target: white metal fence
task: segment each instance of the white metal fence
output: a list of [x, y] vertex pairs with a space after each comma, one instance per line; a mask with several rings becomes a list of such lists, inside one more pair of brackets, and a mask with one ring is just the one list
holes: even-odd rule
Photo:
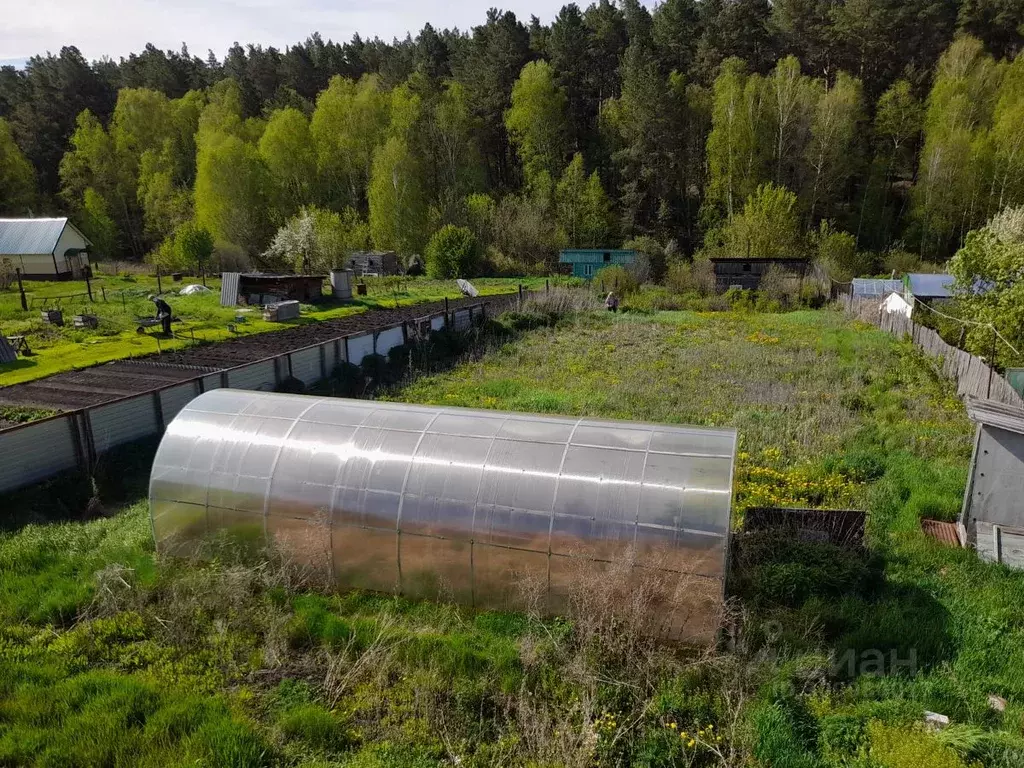
[[487, 305], [480, 303], [450, 311], [431, 314], [393, 326], [345, 336], [218, 372], [201, 374], [192, 379], [147, 392], [16, 426], [0, 431], [0, 494], [39, 482], [71, 470], [89, 471], [101, 456], [112, 448], [162, 433], [165, 426], [190, 400], [208, 390], [223, 387], [257, 390], [272, 390], [290, 376], [299, 379], [308, 387], [327, 378], [338, 363], [347, 362], [357, 365], [369, 354], [387, 355], [389, 351], [413, 338], [421, 338], [432, 330], [447, 328], [463, 331], [484, 320]]

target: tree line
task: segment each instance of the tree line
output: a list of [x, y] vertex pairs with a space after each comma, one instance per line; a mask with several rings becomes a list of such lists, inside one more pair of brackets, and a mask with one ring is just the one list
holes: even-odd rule
[[492, 9], [472, 31], [423, 29], [414, 39], [336, 43], [316, 35], [284, 50], [234, 44], [222, 61], [149, 47], [126, 58], [88, 63], [74, 47], [31, 59], [24, 70], [0, 69], [0, 214], [68, 211], [106, 257], [174, 262], [216, 249], [221, 258], [318, 268], [344, 250], [377, 247], [409, 256], [430, 251], [430, 239], [447, 227], [446, 242], [471, 243], [496, 272], [546, 268], [558, 248], [639, 243], [646, 250], [762, 255], [818, 249], [849, 273], [879, 268], [885, 253], [944, 259], [997, 210], [1024, 202], [1024, 6], [999, 0], [667, 0], [649, 11], [635, 0], [600, 0], [584, 9], [569, 3], [549, 25]]

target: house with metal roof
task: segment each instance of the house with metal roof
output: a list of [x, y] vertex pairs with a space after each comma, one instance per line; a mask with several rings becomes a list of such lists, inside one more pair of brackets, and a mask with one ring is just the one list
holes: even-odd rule
[[636, 260], [637, 251], [630, 249], [567, 249], [560, 252], [559, 263], [571, 265], [571, 274], [575, 276], [590, 279], [601, 269], [610, 266], [628, 266]]
[[26, 279], [47, 280], [68, 280], [81, 278], [89, 268], [89, 253], [93, 243], [66, 217], [54, 218], [0, 218], [0, 260], [9, 261]]
[[953, 298], [953, 286], [955, 278], [951, 275], [947, 274], [910, 273], [904, 277], [904, 293], [907, 300], [913, 304], [913, 299], [925, 300], [948, 299]]

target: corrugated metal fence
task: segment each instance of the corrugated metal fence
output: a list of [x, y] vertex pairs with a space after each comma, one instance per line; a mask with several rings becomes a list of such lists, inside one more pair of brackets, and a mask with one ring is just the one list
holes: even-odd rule
[[1009, 405], [1024, 407], [1024, 401], [1008, 382], [981, 359], [967, 352], [947, 344], [935, 331], [920, 325], [902, 314], [885, 312], [877, 299], [861, 299], [845, 296], [840, 300], [846, 312], [857, 319], [870, 323], [900, 338], [908, 338], [930, 356], [941, 359], [944, 374], [957, 382], [957, 392], [960, 397], [972, 396], [996, 401]]
[[385, 355], [396, 346], [446, 327], [462, 331], [483, 320], [487, 311], [483, 302], [449, 312], [424, 316], [398, 325], [345, 336], [218, 372], [201, 374], [192, 379], [124, 398], [16, 426], [0, 431], [0, 494], [39, 482], [71, 470], [90, 471], [101, 456], [111, 448], [161, 433], [167, 423], [192, 399], [210, 389], [225, 387], [256, 390], [272, 390], [287, 378], [294, 377], [311, 386], [327, 378], [336, 365], [345, 361], [358, 365], [369, 354]]

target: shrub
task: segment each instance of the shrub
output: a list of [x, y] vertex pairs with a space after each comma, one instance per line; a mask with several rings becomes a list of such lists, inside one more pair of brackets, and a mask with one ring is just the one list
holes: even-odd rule
[[902, 250], [895, 249], [886, 252], [882, 258], [882, 266], [885, 273], [894, 273], [898, 276], [905, 273], [918, 271], [921, 261], [919, 255]]
[[634, 274], [621, 265], [613, 265], [600, 269], [594, 276], [592, 282], [596, 290], [602, 292], [615, 291], [620, 297], [638, 290], [639, 285]]
[[472, 231], [465, 227], [458, 227], [449, 224], [435, 233], [427, 246], [425, 255], [427, 275], [436, 279], [447, 279], [474, 276], [478, 265], [476, 241]]
[[348, 362], [341, 362], [332, 369], [330, 379], [332, 394], [343, 397], [358, 397], [364, 392], [366, 384], [364, 375], [360, 367]]

